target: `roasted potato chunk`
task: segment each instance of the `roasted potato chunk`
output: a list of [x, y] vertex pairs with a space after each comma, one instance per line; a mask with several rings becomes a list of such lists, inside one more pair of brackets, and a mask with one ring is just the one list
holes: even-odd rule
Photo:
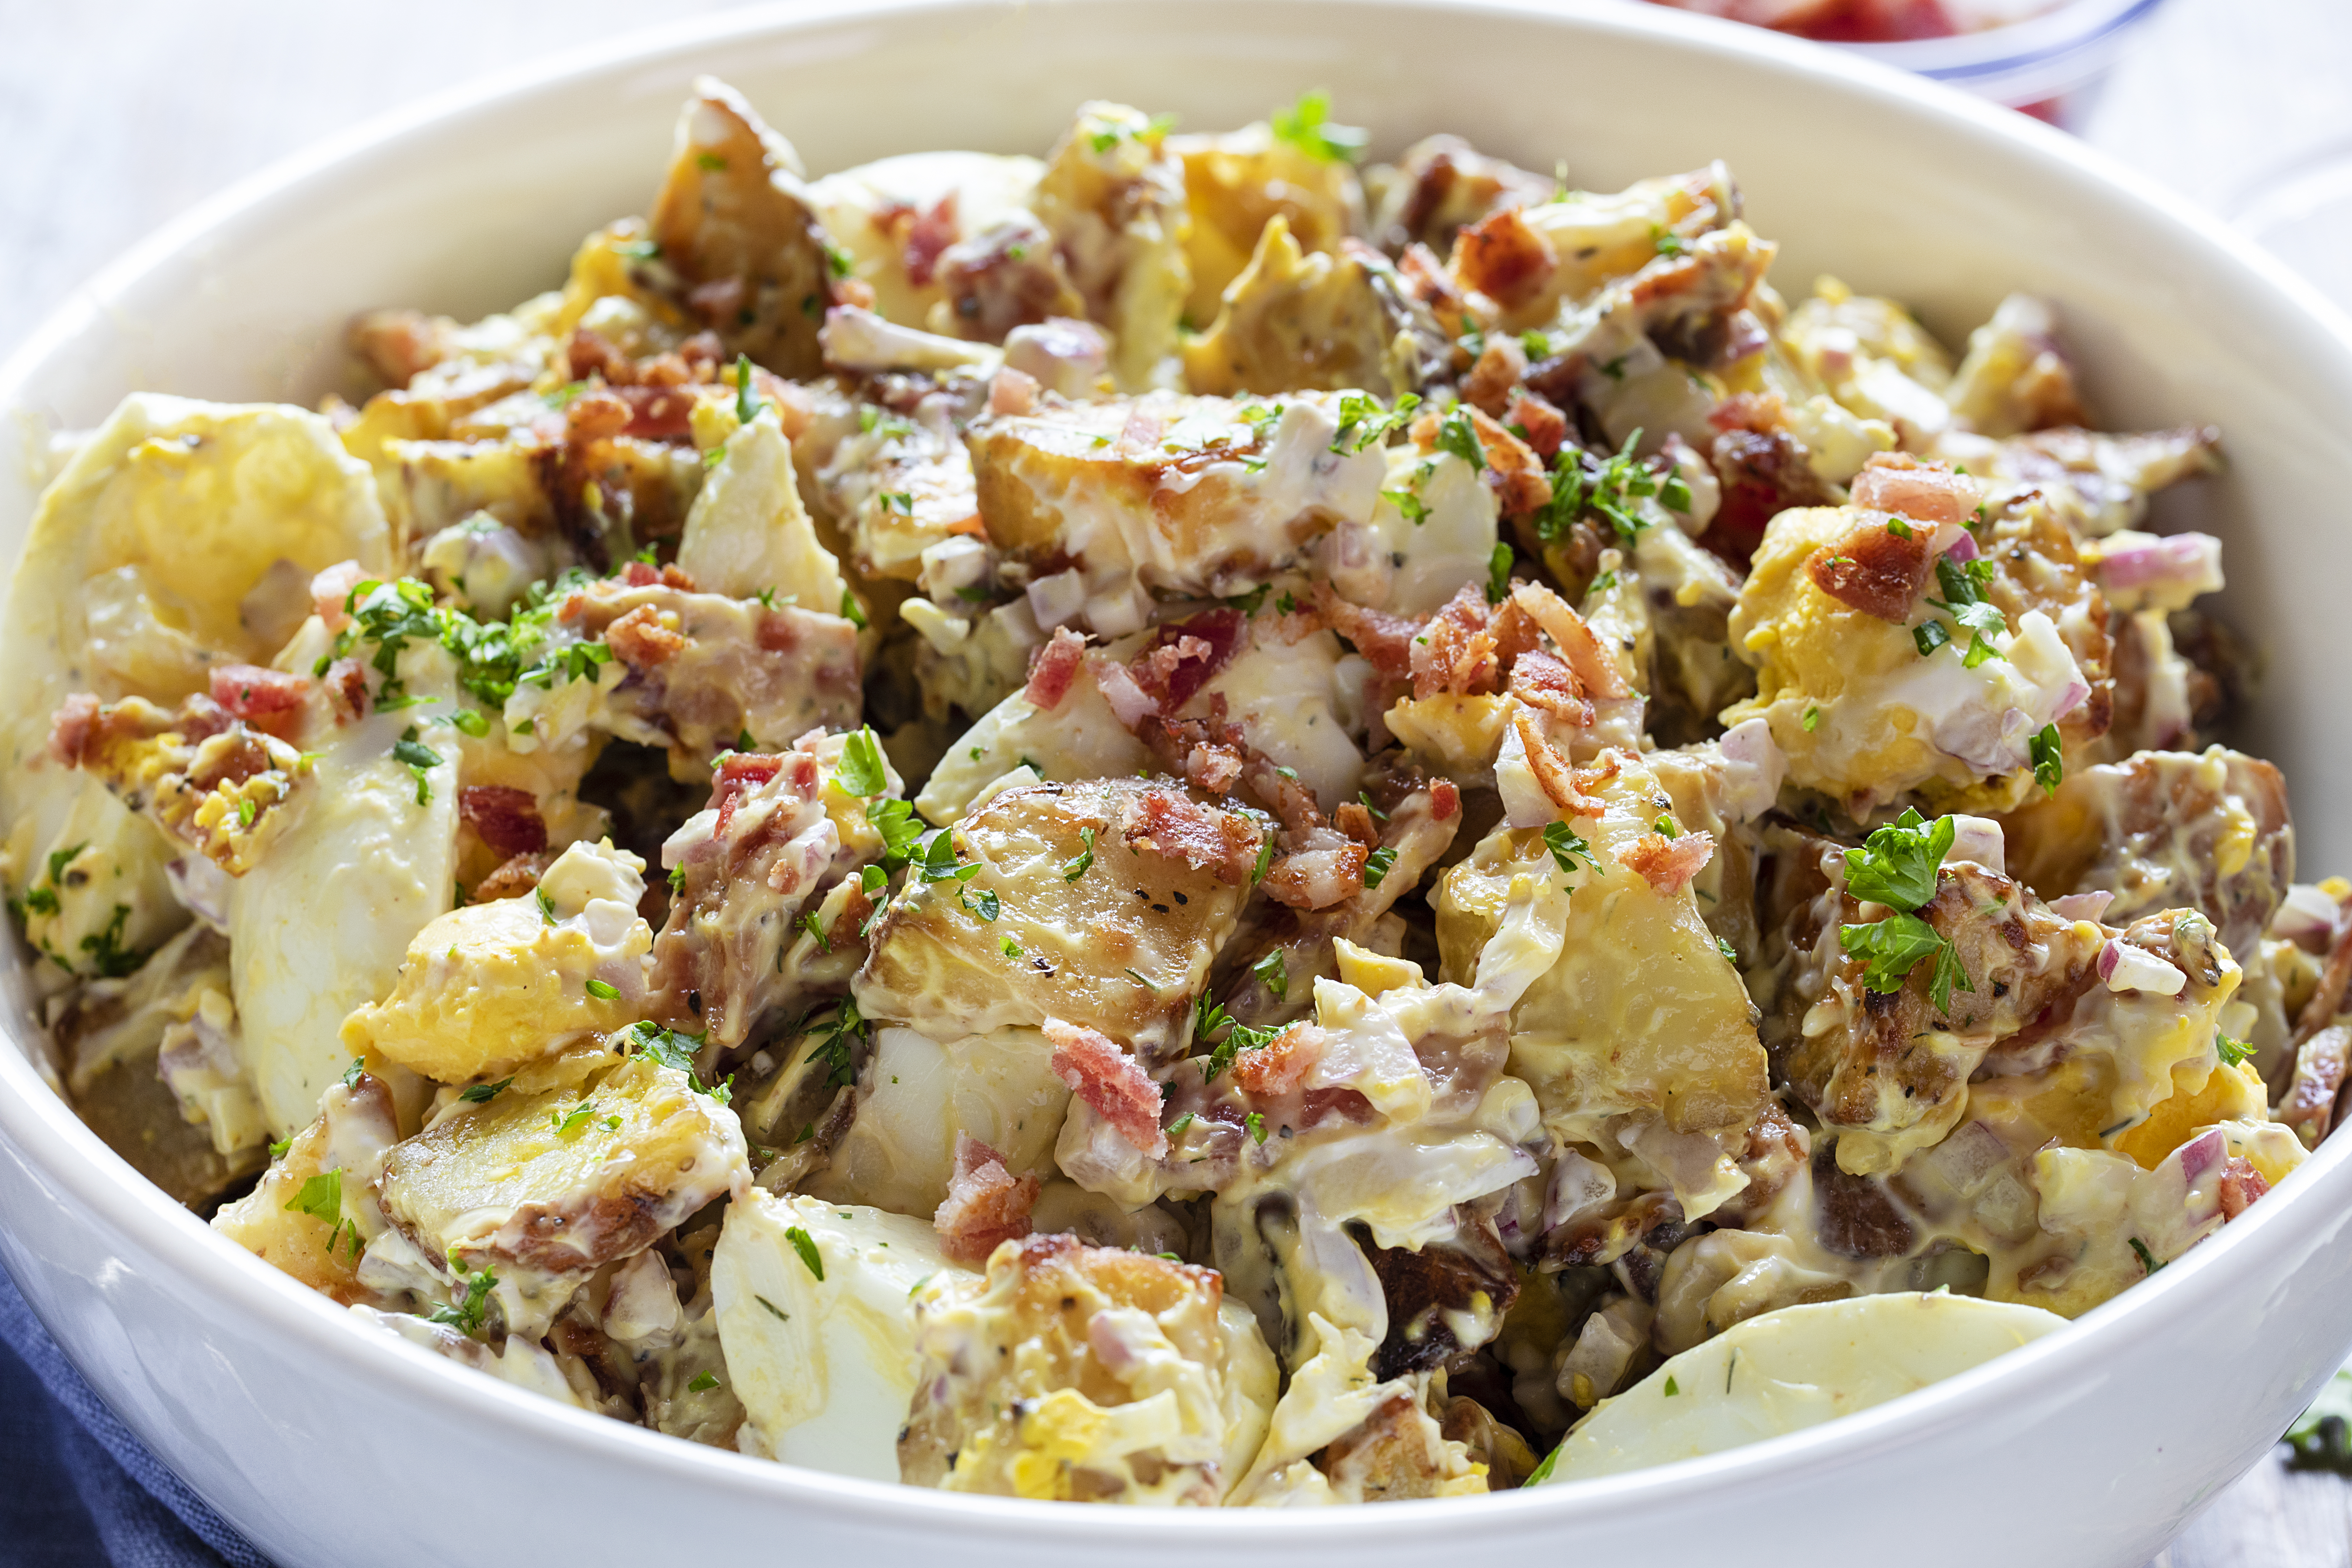
[[1512, 1014], [1510, 1070], [1534, 1088], [1549, 1131], [1564, 1141], [1627, 1147], [1651, 1165], [1695, 1219], [1738, 1191], [1746, 1183], [1733, 1169], [1733, 1155], [1768, 1101], [1766, 1058], [1738, 973], [1717, 944], [1686, 883], [1655, 868], [1665, 841], [1656, 826], [1673, 805], [1652, 773], [1629, 753], [1612, 751], [1597, 768], [1578, 773], [1600, 810], [1575, 817], [1571, 832], [1590, 841], [1590, 853], [1559, 852], [1537, 829], [1499, 826], [1442, 880], [1434, 901], [1446, 975], [1464, 982], [1507, 956], [1492, 949], [1512, 900], [1534, 894], [1565, 931], [1556, 956], [1521, 997]]
[[1363, 196], [1355, 171], [1346, 161], [1319, 159], [1292, 142], [1276, 136], [1268, 123], [1261, 121], [1224, 134], [1171, 136], [1166, 147], [1181, 161], [1190, 220], [1183, 244], [1192, 280], [1185, 315], [1196, 325], [1215, 319], [1225, 289], [1245, 269], [1272, 222], [1282, 221], [1297, 245], [1310, 252], [1329, 252], [1362, 224]]
[[1107, 779], [1084, 784], [1034, 784], [1007, 789], [964, 816], [951, 832], [959, 860], [979, 868], [970, 878], [916, 879], [894, 899], [874, 931], [874, 950], [856, 982], [863, 1012], [942, 1040], [1017, 1026], [1041, 1026], [1050, 1016], [1098, 1030], [1151, 1058], [1178, 1054], [1190, 1038], [1192, 1005], [1219, 949], [1234, 931], [1265, 829], [1235, 809], [1203, 805], [1174, 785]]
[[789, 142], [767, 127], [740, 94], [714, 79], [700, 78], [679, 120], [673, 161], [652, 211], [652, 235], [687, 285], [686, 302], [735, 352], [783, 376], [810, 379], [824, 369], [816, 333], [832, 298], [826, 237], [802, 180], [800, 160]]
[[2126, 761], [2072, 771], [2051, 797], [2032, 799], [2006, 820], [2012, 870], [2044, 899], [2100, 890], [2115, 895], [2101, 918], [2117, 926], [2165, 908], [2195, 908], [2211, 920], [2231, 953], [2251, 959], [2294, 878], [2294, 836], [2283, 777], [2273, 763], [2216, 746], [2201, 753], [2147, 751]]
[[1095, 100], [1082, 106], [1072, 127], [1051, 152], [1037, 187], [1034, 212], [1046, 227], [1089, 318], [1109, 328], [1114, 342], [1111, 371], [1121, 391], [1135, 392], [1177, 384], [1177, 334], [1191, 281], [1181, 240], [1185, 216], [1183, 167], [1164, 147], [1165, 127], [1129, 106]]
[[1107, 637], [1139, 629], [1152, 617], [1152, 591], [1214, 597], [1244, 592], [1298, 558], [1307, 542], [1342, 520], [1369, 522], [1386, 473], [1381, 453], [1368, 443], [1342, 438], [1339, 396], [1307, 393], [1252, 409], [1216, 398], [1153, 398], [1100, 403], [992, 421], [970, 437], [980, 509], [992, 544], [1019, 560], [1062, 563], [1060, 570], [1032, 584], [1032, 603], [1053, 605]]
[[989, 1261], [984, 1290], [955, 1297], [917, 1296], [917, 1344], [923, 1368], [899, 1449], [903, 1480], [946, 1489], [1030, 1498], [1138, 1504], [1214, 1506], [1240, 1478], [1263, 1436], [1276, 1386], [1276, 1368], [1247, 1310], [1225, 1306], [1217, 1273], [1055, 1235], [1002, 1244]]
[[270, 1166], [252, 1193], [223, 1207], [211, 1222], [215, 1229], [308, 1287], [348, 1305], [372, 1295], [358, 1279], [366, 1244], [384, 1230], [383, 1217], [370, 1189], [399, 1132], [392, 1094], [382, 1079], [363, 1073], [349, 1084], [333, 1084], [322, 1097], [320, 1116], [290, 1140], [284, 1155]]
[[511, 1331], [541, 1332], [587, 1277], [602, 1265], [632, 1256], [708, 1203], [749, 1184], [745, 1144], [734, 1112], [697, 1089], [687, 1073], [638, 1056], [605, 1069], [576, 1089], [508, 1089], [479, 1104], [460, 1104], [391, 1152], [380, 1186], [385, 1216], [423, 1256], [467, 1275], [498, 1275], [495, 1295]]
[[1305, 252], [1282, 216], [1268, 221], [1247, 268], [1227, 288], [1211, 328], [1183, 348], [1188, 384], [1195, 393], [1279, 395], [1298, 390], [1362, 390], [1391, 399], [1420, 390], [1444, 365], [1451, 346], [1433, 314], [1408, 295], [1386, 258], [1362, 243], [1343, 241], [1335, 252]]

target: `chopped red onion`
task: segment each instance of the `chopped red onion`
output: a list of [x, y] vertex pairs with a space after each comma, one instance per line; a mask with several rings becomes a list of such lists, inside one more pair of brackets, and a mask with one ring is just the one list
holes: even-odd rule
[[2108, 589], [2128, 589], [2158, 584], [2195, 587], [2206, 592], [2221, 588], [2220, 541], [2208, 534], [2190, 532], [2158, 538], [2145, 543], [2110, 544], [2101, 556], [2098, 575], [2102, 586]]
[[1956, 826], [1955, 837], [1946, 858], [1969, 861], [2005, 875], [2005, 840], [2000, 825], [1990, 818], [1955, 813], [1951, 818]]
[[2218, 1129], [2212, 1129], [2183, 1145], [2176, 1152], [2183, 1176], [2191, 1183], [2205, 1171], [2219, 1163], [2224, 1155], [2225, 1135]]
[[2282, 940], [2299, 941], [2307, 937], [2323, 937], [2333, 933], [2339, 917], [2338, 906], [2324, 890], [2311, 884], [2293, 884], [2271, 923], [2270, 934]]
[[2097, 963], [2098, 973], [2111, 992], [2138, 991], [2166, 995], [2178, 995], [2186, 985], [2186, 974], [2167, 960], [2130, 943], [2111, 938], [2102, 948]]
[[2110, 890], [2102, 889], [2063, 896], [2051, 900], [2049, 906], [2053, 911], [2070, 921], [2098, 921], [2114, 900], [2115, 894]]

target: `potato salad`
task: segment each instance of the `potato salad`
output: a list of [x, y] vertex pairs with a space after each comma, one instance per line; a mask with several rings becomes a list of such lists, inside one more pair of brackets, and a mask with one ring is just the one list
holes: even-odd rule
[[64, 434], [5, 609], [0, 862], [53, 1087], [140, 1173], [362, 1325], [565, 1405], [746, 1456], [909, 1486], [1036, 1500], [1163, 1506], [1311, 1505], [1476, 1494], [1634, 1466], [1859, 1408], [2063, 1325], [2216, 1236], [2328, 1135], [2352, 1053], [2352, 883], [2300, 881], [2280, 772], [2210, 739], [2247, 698], [2254, 659], [2199, 600], [2222, 585], [2221, 542], [2188, 531], [2219, 432], [2101, 430], [2066, 352], [2059, 301], [2011, 295], [1960, 343], [1836, 278], [1780, 281], [1722, 163], [1594, 193], [1437, 133], [1382, 164], [1318, 93], [1234, 131], [1087, 101], [1043, 156], [924, 152], [816, 175], [738, 92], [700, 81], [650, 207], [584, 238], [561, 288], [474, 322], [396, 308], [355, 320], [350, 393], [306, 408], [133, 394], [97, 429]]

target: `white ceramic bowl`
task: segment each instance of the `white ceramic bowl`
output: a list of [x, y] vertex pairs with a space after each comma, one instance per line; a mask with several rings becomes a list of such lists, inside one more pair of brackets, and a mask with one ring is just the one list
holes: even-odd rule
[[[2227, 428], [2234, 468], [2196, 499], [2228, 545], [2231, 614], [2272, 652], [2270, 689], [2248, 742], [2283, 762], [2298, 793], [2307, 865], [2352, 870], [2352, 738], [2334, 693], [2352, 538], [2334, 527], [2352, 420], [2352, 330], [2276, 267], [2051, 131], [1824, 49], [1648, 7], [1387, 0], [1032, 0], [1032, 4], [842, 4], [731, 18], [461, 95], [326, 147], [195, 212], [94, 282], [0, 372], [0, 407], [69, 426], [93, 424], [128, 389], [309, 401], [341, 376], [341, 326], [355, 308], [397, 301], [469, 316], [555, 282], [577, 237], [649, 199], [690, 77], [712, 69], [737, 82], [820, 170], [928, 146], [1042, 150], [1083, 97], [1118, 97], [1205, 127], [1237, 124], [1320, 84], [1389, 151], [1440, 129], [1593, 188], [1728, 157], [1759, 229], [1785, 243], [1778, 278], [1801, 292], [1819, 268], [1914, 302], [1949, 341], [2018, 287], [2061, 300], [2099, 409], [2118, 426], [2209, 419]], [[210, 1232], [132, 1175], [9, 1050], [0, 1055], [0, 1253], [43, 1320], [118, 1412], [231, 1521], [282, 1562], [406, 1568], [429, 1561], [616, 1564], [850, 1553], [867, 1563], [945, 1553], [962, 1563], [1425, 1563], [1456, 1550], [1666, 1564], [1746, 1561], [2135, 1568], [2266, 1448], [2352, 1343], [2352, 1158], [2339, 1141], [2216, 1239], [2077, 1324], [1966, 1376], [1818, 1430], [1646, 1473], [1472, 1501], [1316, 1512], [1159, 1514], [969, 1499], [836, 1479], [718, 1453], [558, 1407], [377, 1335]], [[27, 472], [0, 470], [0, 544], [13, 556], [35, 498]]]

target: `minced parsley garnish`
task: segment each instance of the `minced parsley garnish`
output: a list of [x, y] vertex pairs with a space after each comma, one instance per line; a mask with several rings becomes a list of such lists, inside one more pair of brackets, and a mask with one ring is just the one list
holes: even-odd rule
[[2044, 725], [2030, 741], [2030, 753], [2035, 781], [2052, 796], [2064, 777], [2062, 741], [2056, 723]]
[[[1963, 667], [1972, 669], [1990, 660], [2004, 658], [1990, 639], [2009, 631], [2007, 621], [2001, 611], [1983, 596], [1993, 574], [1990, 562], [1980, 559], [1957, 563], [1946, 555], [1936, 562], [1935, 571], [1945, 595], [1944, 600], [1929, 599], [1927, 604], [1949, 616], [1957, 627], [1969, 633], [1969, 644], [1963, 657]], [[1940, 623], [1932, 619], [1914, 628], [1914, 640], [1923, 658], [1955, 638]]]
[[1573, 873], [1577, 868], [1577, 860], [1581, 859], [1594, 872], [1600, 871], [1598, 860], [1588, 842], [1566, 822], [1555, 822], [1544, 827], [1542, 838], [1562, 872]]
[[1286, 999], [1287, 983], [1286, 969], [1282, 951], [1278, 948], [1268, 951], [1251, 967], [1251, 972], [1278, 1001]]

